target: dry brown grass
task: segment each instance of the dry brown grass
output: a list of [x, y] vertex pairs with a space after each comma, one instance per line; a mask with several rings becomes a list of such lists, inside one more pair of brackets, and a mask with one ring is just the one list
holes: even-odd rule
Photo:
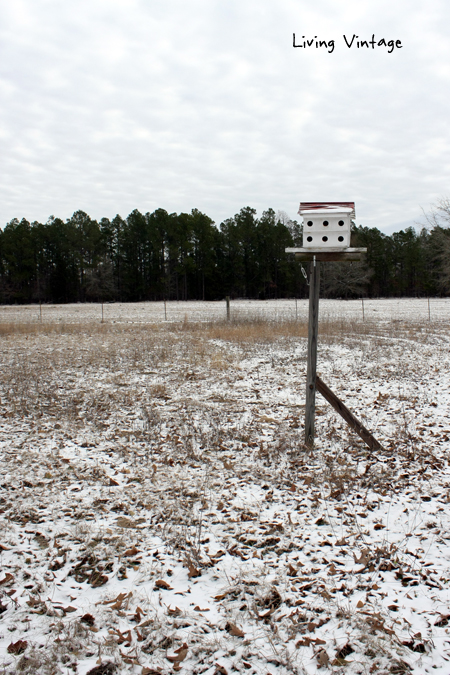
[[227, 341], [240, 343], [245, 342], [271, 342], [283, 337], [296, 338], [303, 338], [307, 337], [308, 328], [307, 323], [291, 321], [270, 321], [262, 319], [240, 319], [228, 322], [222, 321], [207, 324], [203, 331], [205, 336], [209, 339], [219, 339]]
[[[60, 335], [121, 335], [146, 340], [150, 337], [189, 335], [210, 340], [222, 340], [233, 343], [273, 342], [281, 338], [307, 338], [308, 330], [307, 321], [278, 318], [272, 320], [266, 317], [246, 317], [242, 315], [227, 321], [222, 319], [205, 322], [201, 321], [195, 322], [185, 319], [181, 322], [167, 323], [133, 323], [109, 322], [101, 323], [95, 320], [89, 320], [75, 323], [59, 322], [0, 322], [0, 337]], [[319, 318], [319, 337], [330, 344], [343, 337], [393, 338], [426, 342], [430, 336], [440, 332], [444, 327], [421, 321], [386, 320], [377, 322], [325, 316]]]
[[0, 337], [7, 337], [17, 335], [28, 335], [32, 336], [45, 335], [64, 335], [77, 334], [87, 332], [94, 334], [111, 332], [112, 329], [116, 332], [128, 328], [128, 324], [112, 324], [93, 322], [74, 323], [56, 322], [6, 322], [0, 323]]
[[[0, 323], [0, 337], [28, 336], [75, 335], [106, 336], [110, 335], [148, 339], [152, 336], [166, 336], [189, 335], [208, 340], [222, 340], [235, 343], [273, 342], [281, 338], [307, 338], [308, 326], [306, 322], [286, 320], [272, 321], [262, 318], [260, 319], [241, 319], [228, 322], [222, 320], [211, 322], [190, 322], [159, 324], [100, 323], [92, 321], [77, 323], [52, 322], [38, 323], [12, 322]], [[371, 334], [379, 331], [372, 325], [368, 326], [359, 322], [349, 322], [337, 319], [320, 322], [319, 333], [322, 337], [330, 339], [342, 335], [360, 335]]]

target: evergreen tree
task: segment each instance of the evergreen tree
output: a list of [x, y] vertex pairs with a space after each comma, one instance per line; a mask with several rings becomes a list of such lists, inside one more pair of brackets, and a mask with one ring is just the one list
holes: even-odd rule
[[30, 223], [25, 219], [13, 219], [6, 226], [2, 235], [2, 292], [4, 301], [9, 302], [26, 303], [32, 301], [33, 287], [36, 280], [36, 268], [33, 242]]
[[[136, 209], [124, 220], [118, 214], [114, 219], [102, 218], [99, 223], [83, 211], [77, 211], [65, 222], [52, 216], [45, 224], [14, 219], [0, 232], [0, 302], [10, 302], [100, 300], [120, 298], [125, 301], [168, 299], [219, 299], [225, 296], [260, 298], [303, 296], [308, 292], [298, 264], [293, 263], [285, 253], [285, 248], [301, 244], [301, 226], [284, 213], [268, 208], [258, 219], [254, 208], [245, 207], [232, 218], [225, 219], [218, 229], [206, 214], [194, 208], [190, 213], [170, 214], [162, 208], [144, 215]], [[367, 256], [363, 262], [351, 265], [327, 264], [323, 269], [322, 281], [323, 291], [328, 297], [355, 297], [365, 293], [371, 297], [431, 295], [450, 292], [450, 200], [441, 200], [428, 217], [429, 226], [418, 233], [412, 228], [387, 236], [375, 228], [353, 227], [351, 245], [367, 247]]]

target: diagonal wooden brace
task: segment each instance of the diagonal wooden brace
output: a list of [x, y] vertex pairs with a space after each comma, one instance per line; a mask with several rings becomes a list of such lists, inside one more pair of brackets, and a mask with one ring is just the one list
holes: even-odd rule
[[350, 411], [344, 404], [329, 388], [320, 378], [319, 376], [316, 376], [316, 389], [331, 405], [344, 419], [349, 425], [362, 439], [371, 450], [385, 450], [383, 447], [364, 426]]

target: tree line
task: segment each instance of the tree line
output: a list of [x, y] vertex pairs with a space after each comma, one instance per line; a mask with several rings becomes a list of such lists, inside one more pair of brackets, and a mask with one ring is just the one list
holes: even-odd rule
[[[246, 207], [216, 227], [212, 219], [195, 208], [189, 213], [169, 213], [163, 209], [143, 214], [135, 209], [125, 219], [118, 215], [112, 219], [94, 220], [84, 211], [77, 211], [66, 221], [52, 216], [44, 223], [13, 219], [0, 232], [0, 302], [4, 304], [42, 302], [60, 303], [81, 301], [214, 300], [227, 296], [265, 299], [289, 297], [307, 297], [308, 290], [301, 265], [284, 252], [286, 247], [302, 246], [302, 229], [298, 222], [269, 207], [258, 219], [255, 208]], [[330, 263], [323, 266], [322, 291], [326, 297], [375, 297], [441, 295], [450, 291], [450, 203], [443, 199], [429, 217], [429, 226], [418, 233], [412, 227], [389, 236], [374, 228], [352, 226], [352, 246], [367, 246], [367, 258], [361, 263]]]

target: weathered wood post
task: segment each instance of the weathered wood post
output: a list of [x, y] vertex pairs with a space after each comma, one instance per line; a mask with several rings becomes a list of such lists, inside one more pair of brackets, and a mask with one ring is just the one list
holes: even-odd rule
[[[309, 287], [310, 285], [307, 360], [305, 415], [305, 444], [310, 447], [314, 445], [315, 427], [315, 395], [317, 389], [322, 395], [361, 437], [371, 450], [382, 448], [379, 443], [338, 398], [317, 376], [317, 355], [320, 278], [320, 262], [345, 262], [360, 261], [367, 248], [350, 248], [351, 218], [355, 215], [353, 202], [328, 202], [314, 203], [300, 203], [299, 213], [303, 218], [303, 248], [285, 248], [286, 253], [294, 253], [296, 260], [310, 263]], [[364, 317], [364, 301], [362, 297], [363, 319]]]
[[226, 296], [226, 309], [227, 321], [230, 321], [230, 296]]
[[316, 380], [317, 358], [318, 328], [319, 300], [320, 282], [320, 263], [314, 258], [310, 265], [310, 274], [309, 315], [308, 334], [307, 357], [306, 395], [305, 408], [305, 442], [307, 446], [312, 446], [314, 442], [315, 405]]

